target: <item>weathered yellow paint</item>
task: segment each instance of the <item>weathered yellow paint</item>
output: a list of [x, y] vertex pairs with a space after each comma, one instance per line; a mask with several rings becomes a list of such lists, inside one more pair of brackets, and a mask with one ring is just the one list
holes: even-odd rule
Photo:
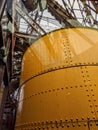
[[72, 28], [68, 29], [64, 29], [55, 31], [48, 34], [42, 37], [38, 40], [33, 43], [27, 50], [23, 57], [21, 77], [20, 86], [21, 86], [20, 93], [19, 103], [17, 113], [16, 123], [15, 130], [21, 130], [19, 129], [28, 130], [47, 129], [62, 130], [60, 129], [67, 130], [97, 130], [98, 128], [97, 123], [98, 125], [98, 65], [98, 31], [93, 29], [87, 28]]

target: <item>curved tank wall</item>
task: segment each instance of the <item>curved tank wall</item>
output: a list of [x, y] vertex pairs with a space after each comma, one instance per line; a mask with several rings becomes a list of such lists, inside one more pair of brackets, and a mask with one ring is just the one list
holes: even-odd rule
[[50, 129], [59, 130], [98, 130], [98, 31], [93, 29], [87, 28], [71, 28], [69, 29], [63, 29], [52, 32], [42, 37], [35, 42], [29, 47], [24, 55], [22, 63], [21, 77], [20, 86], [20, 95], [17, 113], [16, 123], [15, 130], [32, 130], [47, 129], [52, 130]]

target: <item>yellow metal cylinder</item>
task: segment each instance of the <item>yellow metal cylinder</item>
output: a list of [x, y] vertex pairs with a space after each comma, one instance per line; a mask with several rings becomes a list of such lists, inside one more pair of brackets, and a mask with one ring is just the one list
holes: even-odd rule
[[24, 55], [22, 65], [21, 76], [20, 87], [21, 85], [20, 91], [20, 95], [17, 113], [16, 123], [15, 130], [37, 130], [41, 129], [67, 130], [98, 130], [98, 31], [93, 29], [87, 28], [71, 28], [69, 29], [63, 29], [52, 32], [42, 37], [36, 41], [29, 47]]

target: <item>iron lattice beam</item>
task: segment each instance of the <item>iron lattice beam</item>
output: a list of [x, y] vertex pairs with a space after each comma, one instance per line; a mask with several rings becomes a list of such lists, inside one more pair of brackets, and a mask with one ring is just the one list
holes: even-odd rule
[[43, 29], [38, 25], [40, 24], [38, 24], [27, 14], [23, 11], [22, 10], [16, 3], [16, 7], [15, 8], [16, 10], [27, 23], [28, 23], [38, 34], [43, 35], [47, 33], [43, 30], [45, 29]]
[[71, 19], [76, 19], [70, 14], [69, 14], [68, 10], [65, 10], [59, 3], [54, 0], [55, 1], [49, 0], [47, 0], [47, 5], [49, 9], [50, 9], [52, 13], [55, 17], [55, 18], [61, 22], [66, 23], [64, 24], [68, 27], [72, 27], [72, 25], [66, 20]]

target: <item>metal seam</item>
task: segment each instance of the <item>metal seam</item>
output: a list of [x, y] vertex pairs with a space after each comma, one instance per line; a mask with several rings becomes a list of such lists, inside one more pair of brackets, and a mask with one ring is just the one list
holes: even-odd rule
[[98, 66], [98, 63], [91, 63], [87, 64], [77, 63], [79, 64], [76, 63], [72, 66], [73, 65], [69, 66], [64, 65], [60, 66], [57, 66], [53, 68], [50, 68], [46, 70], [44, 70], [40, 72], [39, 72], [31, 77], [27, 79], [21, 84], [19, 88], [21, 87], [27, 82], [36, 77], [50, 72], [62, 69], [72, 68], [84, 66]]
[[97, 124], [98, 120], [87, 120], [89, 119], [85, 120], [78, 120], [76, 119], [75, 121], [65, 120], [66, 121], [62, 120], [58, 120], [52, 121], [53, 120], [49, 121], [37, 122], [33, 122], [29, 123], [31, 122], [27, 123], [24, 123], [20, 125], [15, 126], [16, 129], [25, 128], [29, 128], [36, 129], [34, 128], [39, 129], [39, 128], [42, 129], [46, 129], [44, 128], [48, 129], [50, 128], [54, 128], [57, 127], [55, 128], [63, 127], [61, 128], [66, 127], [76, 127], [74, 126], [82, 127], [80, 126], [88, 127], [88, 122], [90, 126], [91, 125], [92, 127], [93, 124], [91, 123], [95, 123], [97, 127]]
[[90, 78], [90, 76], [89, 72], [87, 68], [87, 66], [82, 66], [81, 68], [80, 66], [81, 72], [81, 76], [82, 74], [84, 84], [87, 85], [86, 93], [87, 93], [88, 100], [91, 111], [91, 114], [95, 116], [93, 117], [94, 119], [96, 115], [97, 118], [97, 109], [96, 111], [97, 104], [96, 106], [95, 102], [93, 98], [94, 96], [93, 92], [93, 88], [94, 88], [92, 84], [93, 84]]

